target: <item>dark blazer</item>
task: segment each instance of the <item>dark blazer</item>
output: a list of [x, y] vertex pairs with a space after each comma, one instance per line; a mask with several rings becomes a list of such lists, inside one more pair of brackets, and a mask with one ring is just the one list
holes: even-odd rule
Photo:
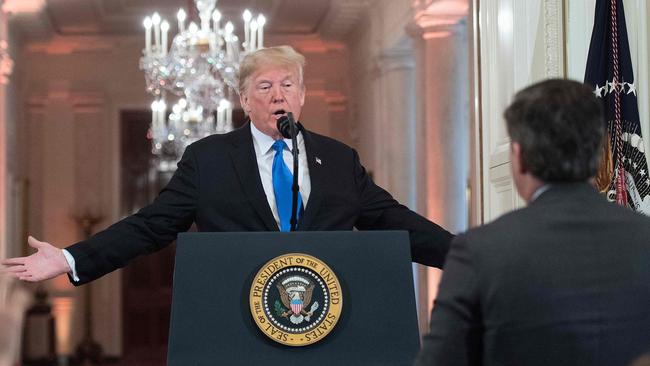
[[[259, 174], [250, 127], [246, 126], [227, 134], [210, 136], [187, 147], [174, 175], [153, 203], [90, 238], [67, 248], [74, 258], [80, 281], [74, 285], [85, 283], [123, 266], [137, 256], [161, 249], [174, 240], [179, 232], [184, 232], [195, 222], [199, 230], [211, 232], [274, 231], [278, 228], [265, 195]], [[304, 137], [312, 190], [307, 204], [298, 224], [298, 229], [303, 231], [338, 230], [400, 229], [409, 231], [413, 261], [441, 268], [452, 234], [401, 205], [384, 190], [373, 183], [363, 167], [355, 150], [335, 140], [308, 131], [301, 127]]]
[[458, 236], [452, 243], [432, 315], [430, 334], [425, 336], [417, 365], [556, 365], [605, 366], [626, 365], [650, 351], [650, 218], [608, 202], [586, 183], [554, 185], [527, 207], [505, 215], [492, 223]]

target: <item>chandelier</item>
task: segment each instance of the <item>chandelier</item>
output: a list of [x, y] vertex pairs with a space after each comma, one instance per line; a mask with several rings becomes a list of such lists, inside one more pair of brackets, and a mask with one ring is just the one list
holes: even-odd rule
[[[217, 0], [194, 0], [200, 23], [191, 22], [186, 27], [187, 13], [181, 8], [177, 14], [178, 33], [168, 42], [170, 23], [163, 19], [157, 12], [145, 18], [143, 23], [145, 30], [145, 46], [140, 62], [140, 69], [144, 71], [147, 91], [155, 97], [151, 107], [152, 119], [148, 137], [152, 142], [152, 152], [156, 157], [157, 169], [161, 171], [174, 170], [178, 160], [187, 146], [197, 140], [215, 133], [224, 133], [232, 130], [232, 113], [237, 91], [239, 63], [245, 54], [263, 47], [265, 17], [261, 14], [254, 18], [249, 10], [243, 11], [244, 31], [244, 41], [240, 42], [232, 22], [227, 22], [221, 27], [222, 15], [216, 8]], [[175, 101], [168, 115], [168, 102]]]

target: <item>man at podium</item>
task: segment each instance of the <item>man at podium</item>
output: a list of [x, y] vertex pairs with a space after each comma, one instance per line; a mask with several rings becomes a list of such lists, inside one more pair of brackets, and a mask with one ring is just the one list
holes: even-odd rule
[[[239, 129], [226, 134], [210, 136], [188, 146], [173, 177], [154, 202], [88, 239], [62, 249], [30, 237], [27, 242], [38, 251], [30, 256], [3, 260], [4, 272], [24, 281], [40, 281], [67, 273], [74, 285], [81, 285], [124, 266], [135, 257], [161, 249], [173, 241], [178, 233], [186, 231], [195, 222], [199, 231], [216, 232], [270, 231], [288, 231], [291, 214], [293, 169], [290, 139], [283, 138], [276, 126], [279, 119], [291, 112], [295, 119], [299, 119], [305, 96], [303, 77], [304, 57], [288, 46], [261, 49], [247, 55], [240, 65], [239, 91], [241, 104], [251, 121]], [[297, 144], [299, 161], [298, 231], [342, 230], [409, 230], [412, 261], [441, 268], [448, 249], [452, 234], [400, 204], [386, 191], [374, 184], [361, 164], [355, 150], [333, 139], [313, 133], [298, 124]]]

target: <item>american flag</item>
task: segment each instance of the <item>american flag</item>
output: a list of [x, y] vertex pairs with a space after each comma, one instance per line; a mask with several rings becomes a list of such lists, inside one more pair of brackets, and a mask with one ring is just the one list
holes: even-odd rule
[[622, 0], [597, 0], [594, 23], [585, 75], [585, 82], [593, 86], [595, 95], [602, 100], [606, 116], [609, 145], [605, 150], [606, 159], [603, 167], [609, 167], [605, 174], [605, 189], [610, 200], [644, 213], [650, 216], [650, 180], [641, 129], [637, 100], [637, 88], [634, 77]]

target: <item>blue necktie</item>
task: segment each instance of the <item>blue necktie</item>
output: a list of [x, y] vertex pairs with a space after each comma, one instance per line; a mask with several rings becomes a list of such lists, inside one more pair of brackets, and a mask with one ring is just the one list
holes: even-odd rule
[[[273, 162], [272, 169], [272, 178], [277, 210], [280, 220], [280, 231], [286, 232], [290, 231], [291, 208], [292, 202], [292, 192], [293, 176], [283, 159], [283, 150], [288, 147], [283, 140], [276, 140], [272, 147], [276, 151]], [[297, 209], [296, 220], [298, 219], [302, 205], [301, 195], [298, 193], [297, 202]]]

